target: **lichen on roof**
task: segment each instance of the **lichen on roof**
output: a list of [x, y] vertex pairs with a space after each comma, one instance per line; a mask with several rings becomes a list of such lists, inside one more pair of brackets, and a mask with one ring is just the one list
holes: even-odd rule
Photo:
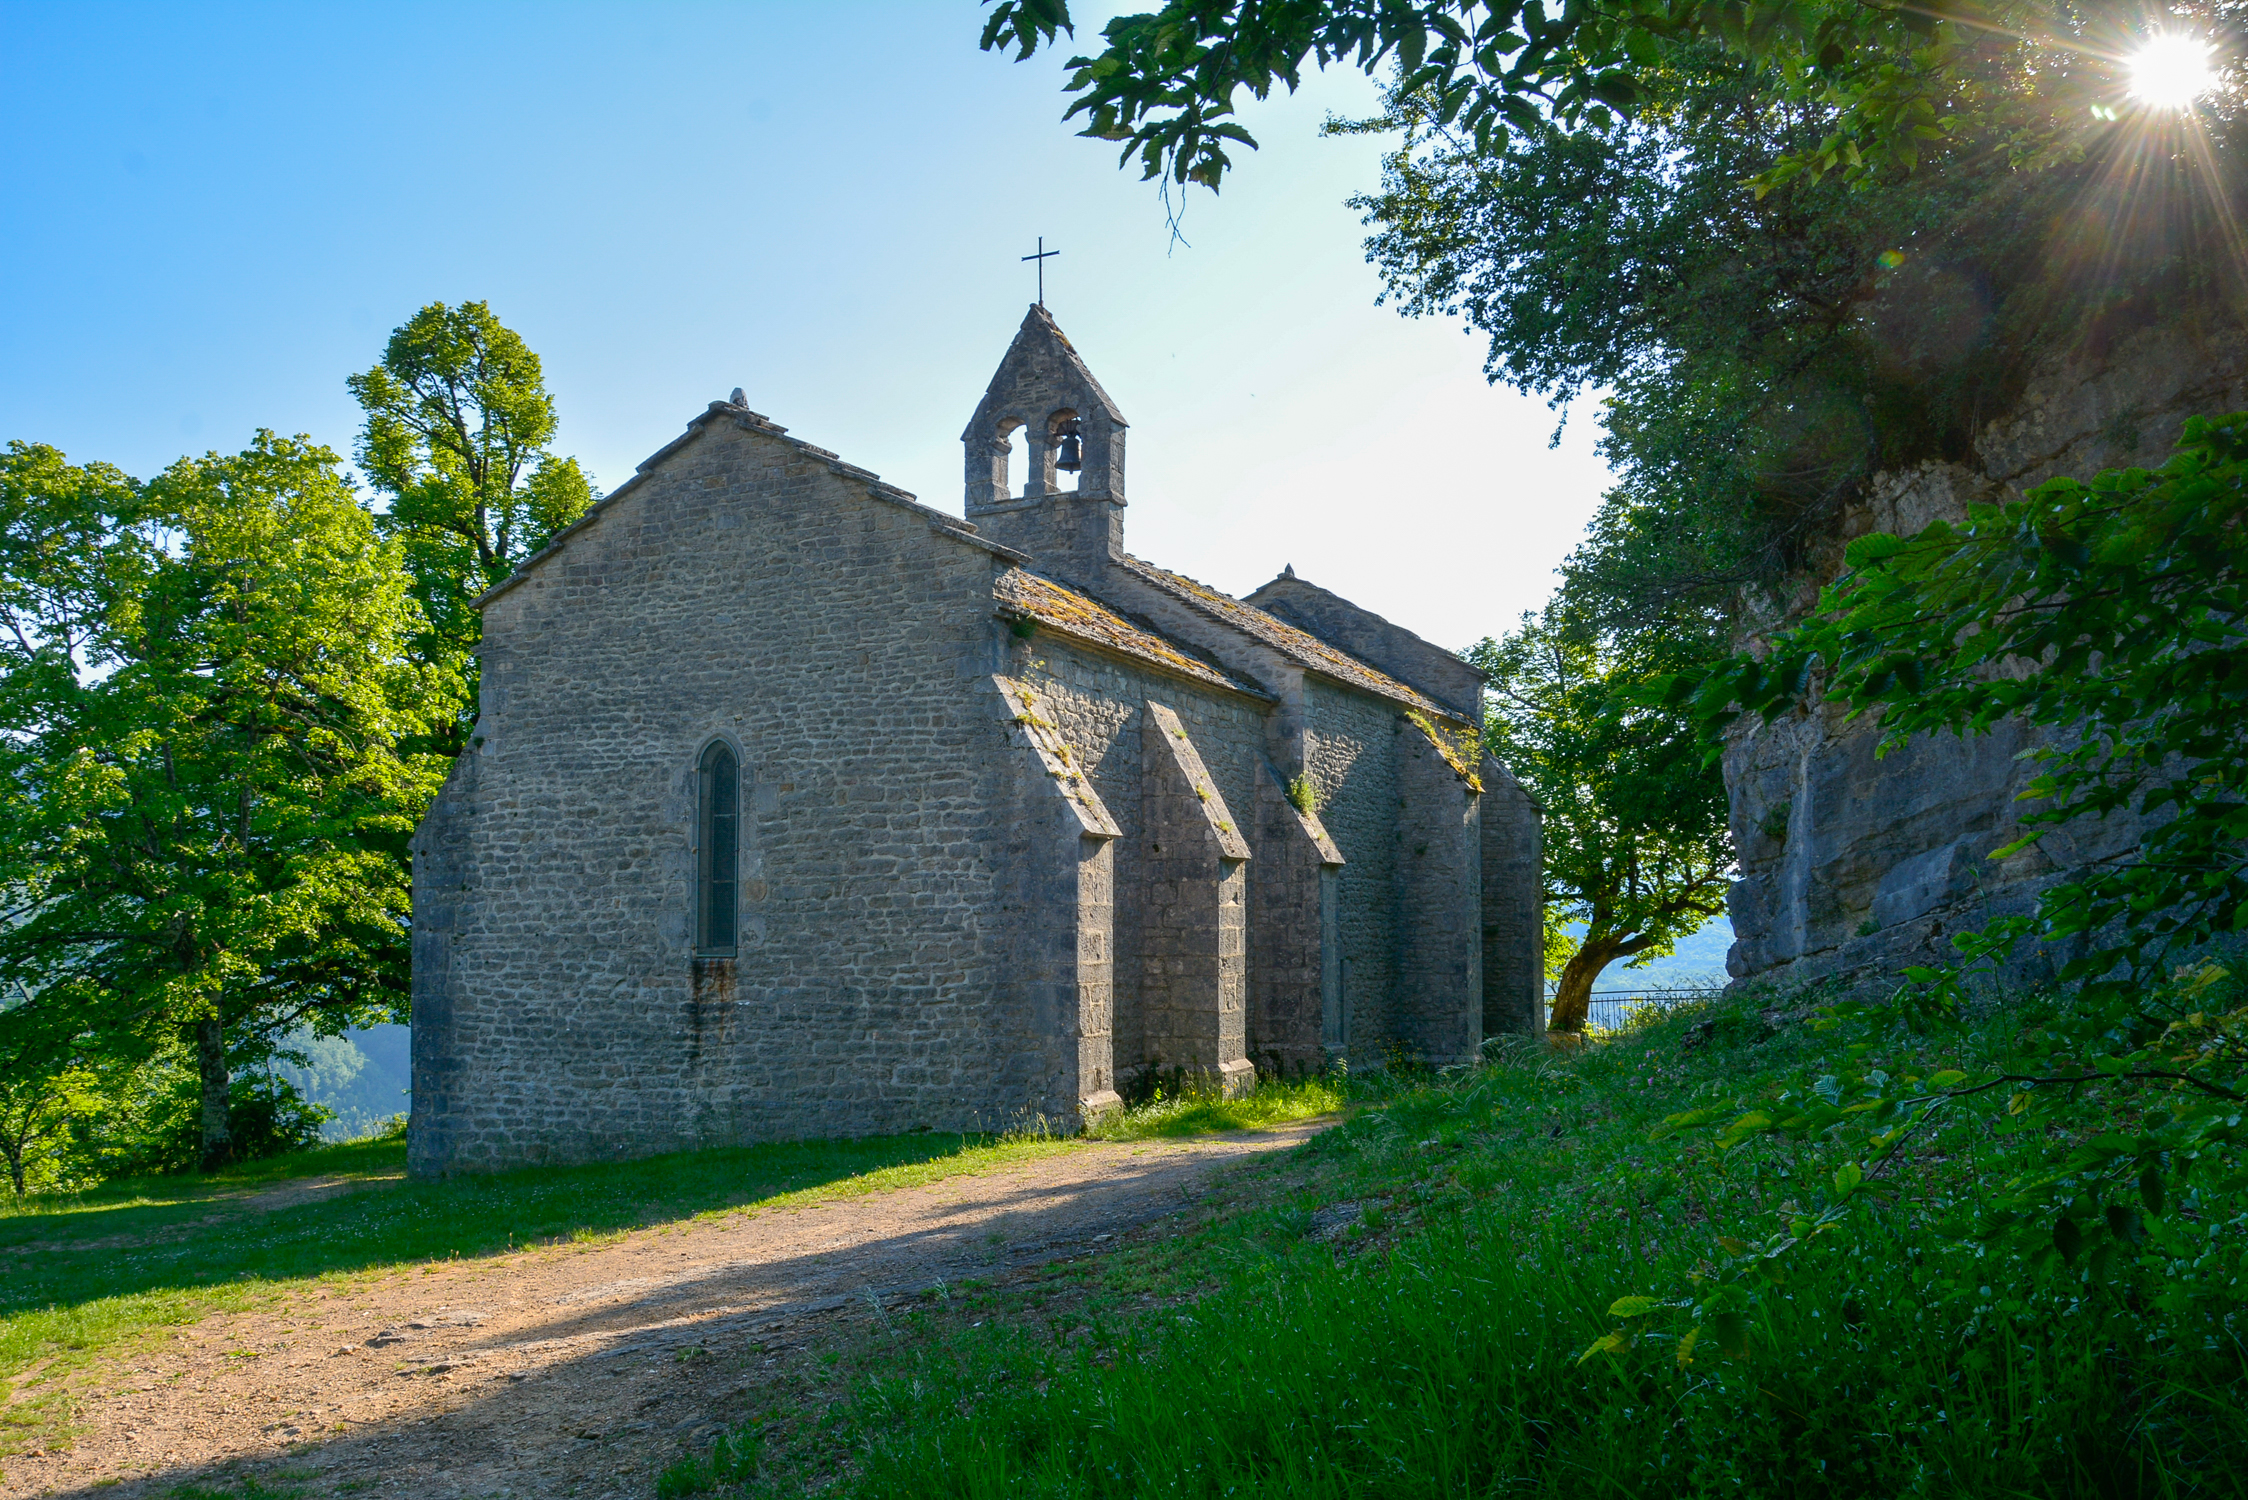
[[1480, 794], [1486, 789], [1475, 766], [1481, 747], [1473, 734], [1449, 731], [1419, 711], [1409, 709], [1405, 716], [1432, 744], [1454, 772], [1476, 793]]
[[993, 590], [1002, 617], [1028, 619], [1068, 637], [1145, 661], [1181, 676], [1256, 696], [1269, 697], [1260, 688], [1080, 591], [1016, 566], [1002, 571]]
[[1460, 723], [1458, 714], [1326, 641], [1263, 610], [1213, 588], [1132, 556], [1123, 560], [1137, 575], [1323, 676], [1393, 700], [1433, 718]]

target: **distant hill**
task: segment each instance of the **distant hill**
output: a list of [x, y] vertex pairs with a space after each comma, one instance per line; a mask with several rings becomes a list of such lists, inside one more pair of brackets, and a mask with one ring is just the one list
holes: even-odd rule
[[[1690, 937], [1680, 940], [1671, 956], [1650, 961], [1644, 968], [1632, 968], [1620, 963], [1608, 967], [1596, 984], [1594, 993], [1724, 984], [1730, 979], [1725, 966], [1727, 953], [1735, 938], [1730, 918], [1720, 915]], [[1581, 927], [1571, 930], [1581, 934]]]
[[410, 1066], [410, 1028], [402, 1025], [382, 1025], [348, 1032], [341, 1038], [298, 1038], [290, 1045], [307, 1056], [307, 1066], [282, 1065], [276, 1070], [288, 1078], [309, 1101], [329, 1107], [336, 1115], [322, 1131], [327, 1140], [347, 1140], [376, 1133], [388, 1119], [409, 1110]]

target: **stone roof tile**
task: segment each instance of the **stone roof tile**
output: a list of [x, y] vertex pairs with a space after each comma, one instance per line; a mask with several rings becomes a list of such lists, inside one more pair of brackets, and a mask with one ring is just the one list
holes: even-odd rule
[[1459, 714], [1316, 636], [1269, 613], [1207, 586], [1134, 557], [1124, 557], [1122, 565], [1149, 583], [1169, 593], [1216, 620], [1281, 653], [1300, 666], [1331, 679], [1448, 720], [1459, 720]]
[[1030, 619], [1063, 635], [1141, 660], [1176, 674], [1264, 699], [1270, 696], [1253, 683], [1228, 672], [1189, 647], [1179, 644], [1082, 592], [1016, 566], [1001, 571], [993, 590], [1002, 615]]

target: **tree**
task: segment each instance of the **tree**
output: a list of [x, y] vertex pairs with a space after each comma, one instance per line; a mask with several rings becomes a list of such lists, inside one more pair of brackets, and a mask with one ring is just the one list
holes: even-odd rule
[[[1489, 337], [1488, 375], [1562, 400], [1603, 389], [1604, 452], [1620, 480], [1568, 571], [1575, 601], [1605, 631], [1629, 630], [1682, 611], [1731, 616], [1752, 596], [1839, 560], [1835, 521], [1876, 472], [1969, 455], [1977, 428], [2010, 407], [2036, 369], [2142, 322], [2236, 321], [2245, 286], [2235, 245], [2238, 104], [2221, 91], [2190, 113], [2165, 113], [2129, 100], [2113, 53], [2135, 12], [2041, 12], [2004, 38], [1880, 6], [1810, 9], [1584, 0], [1553, 14], [1509, 0], [1313, 0], [1289, 5], [1173, 0], [1154, 14], [1120, 17], [1070, 80], [1073, 113], [1182, 181], [1216, 181], [1236, 95], [1295, 85], [1304, 66], [1353, 66], [1392, 82], [1386, 114], [1332, 129], [1404, 131], [1378, 191], [1357, 199], [1375, 233], [1366, 245], [1393, 301], [1410, 315], [1458, 316]], [[985, 44], [1047, 45], [1069, 24], [1066, 6], [1010, 0], [992, 10]], [[1620, 25], [1631, 101], [1621, 113], [1567, 91]], [[1933, 125], [1903, 102], [1917, 92], [1941, 105]], [[1508, 124], [1490, 133], [1469, 127], [1484, 104]], [[1864, 111], [1884, 89], [1896, 107], [1878, 121]], [[2002, 3], [1973, 13], [2001, 26], [2016, 8]]]
[[1700, 654], [1680, 647], [1656, 657], [1646, 645], [1627, 655], [1555, 606], [1502, 639], [1479, 642], [1466, 657], [1489, 675], [1485, 733], [1488, 750], [1511, 769], [1545, 809], [1545, 896], [1550, 923], [1582, 922], [1584, 931], [1562, 968], [1548, 1023], [1556, 1031], [1583, 1030], [1594, 983], [1612, 963], [1658, 958], [1722, 910], [1733, 864], [1722, 776], [1705, 761], [1694, 721], [1675, 711], [1645, 705], [1635, 695], [1649, 680], [1685, 667]]
[[1605, 389], [1603, 452], [1619, 478], [1567, 573], [1575, 602], [1612, 630], [1688, 612], [1732, 616], [1744, 595], [1837, 561], [1836, 521], [1875, 474], [1931, 460], [1971, 461], [1977, 428], [2009, 408], [2041, 365], [2138, 322], [2224, 318], [2234, 276], [2223, 200], [2184, 155], [2184, 125], [2123, 129], [2086, 115], [2075, 159], [2021, 172], [2008, 153], [2019, 120], [1994, 106], [1931, 150], [1920, 171], [1844, 183], [1798, 177], [1758, 196], [1742, 185], [1820, 137], [1819, 111], [1775, 104], [1766, 71], [1707, 46], [1679, 50], [1629, 127], [1605, 133], [1548, 131], [1487, 154], [1426, 129], [1405, 100], [1396, 119], [1413, 133], [1386, 161], [1381, 191], [1356, 199], [1375, 231], [1367, 246], [1393, 300], [1410, 315], [1458, 316], [1488, 336], [1488, 375], [1564, 401], [1582, 389]]
[[52, 1175], [72, 1126], [101, 1112], [103, 1081], [98, 1037], [59, 1007], [28, 1007], [21, 992], [10, 1003], [0, 1006], [0, 1158], [5, 1160], [13, 1193], [19, 1199]]
[[[1139, 156], [1145, 176], [1217, 188], [1231, 165], [1227, 144], [1256, 145], [1234, 116], [1238, 93], [1264, 100], [1278, 86], [1294, 91], [1305, 69], [1342, 65], [1393, 76], [1398, 93], [1423, 99], [1432, 125], [1484, 154], [1553, 127], [1603, 132], [1640, 110], [1679, 47], [1713, 42], [1770, 72], [1774, 98], [1818, 107], [1825, 128], [1763, 175], [1765, 185], [1835, 172], [1854, 179], [1893, 165], [1909, 170], [1960, 121], [1994, 103], [2020, 103], [1989, 83], [1992, 68], [2035, 66], [2037, 110], [2013, 140], [2015, 160], [2063, 150], [2060, 139], [2093, 104], [2124, 102], [2121, 53], [2146, 22], [2136, 7], [2058, 9], [2012, 0], [1933, 7], [1797, 1], [1751, 6], [1732, 0], [1576, 0], [1553, 11], [1536, 0], [1167, 0], [1159, 10], [1112, 20], [1099, 55], [1073, 57], [1067, 91], [1078, 96], [1064, 118], [1086, 117], [1084, 135], [1123, 143], [1123, 160]], [[985, 50], [1014, 45], [1021, 60], [1075, 29], [1065, 0], [996, 0], [981, 37]]]
[[0, 466], [0, 505], [26, 532], [65, 539], [45, 549], [9, 544], [4, 596], [14, 634], [0, 707], [0, 945], [0, 986], [24, 998], [7, 1016], [15, 1029], [158, 1041], [168, 1032], [192, 1046], [202, 1084], [202, 1164], [228, 1159], [231, 1066], [301, 1024], [329, 1031], [395, 1014], [403, 994], [408, 893], [403, 844], [442, 775], [443, 758], [403, 749], [457, 712], [457, 683], [408, 651], [427, 623], [409, 596], [399, 543], [381, 538], [327, 449], [263, 432], [245, 453], [181, 461], [144, 487], [96, 466], [76, 470], [52, 449], [12, 444]]
[[425, 659], [443, 662], [469, 678], [468, 711], [474, 712], [474, 649], [481, 621], [469, 604], [586, 511], [596, 496], [577, 462], [546, 450], [557, 424], [555, 402], [545, 389], [540, 359], [480, 301], [453, 308], [433, 302], [393, 333], [378, 366], [346, 382], [367, 415], [356, 456], [370, 480], [390, 501], [378, 524], [399, 541], [430, 631], [418, 648]]

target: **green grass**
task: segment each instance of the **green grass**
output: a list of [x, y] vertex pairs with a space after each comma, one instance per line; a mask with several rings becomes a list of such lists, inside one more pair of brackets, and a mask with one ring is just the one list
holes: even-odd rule
[[1315, 1077], [1294, 1081], [1264, 1080], [1248, 1095], [1228, 1100], [1207, 1087], [1188, 1086], [1166, 1096], [1160, 1092], [1152, 1101], [1113, 1114], [1087, 1133], [1089, 1138], [1116, 1141], [1176, 1138], [1235, 1131], [1265, 1129], [1342, 1112], [1348, 1103], [1348, 1090], [1339, 1080]]
[[[762, 1412], [769, 1465], [749, 1495], [825, 1485], [854, 1497], [1441, 1496], [2240, 1496], [2248, 1493], [2248, 1373], [2242, 1301], [2174, 1320], [2139, 1299], [2130, 1283], [2101, 1287], [1934, 1233], [1933, 1224], [1974, 1206], [1983, 1185], [2021, 1168], [2038, 1143], [2004, 1131], [2003, 1097], [1917, 1136], [1896, 1203], [1795, 1257], [1737, 1354], [1706, 1346], [1680, 1364], [1677, 1321], [1658, 1316], [1623, 1352], [1579, 1362], [1621, 1297], [1689, 1298], [1721, 1235], [1760, 1239], [1826, 1180], [1822, 1148], [1769, 1137], [1721, 1154], [1706, 1134], [1648, 1139], [1662, 1116], [1817, 1075], [1849, 1037], [1796, 1027], [1772, 1035], [1736, 1003], [1635, 1028], [1568, 1058], [1524, 1050], [1471, 1074], [1382, 1087], [1347, 1123], [1236, 1178], [1233, 1203], [1191, 1231], [1055, 1271], [1035, 1288], [991, 1289], [868, 1332], [865, 1347], [790, 1397], [798, 1409]], [[1892, 1068], [1971, 1064], [2002, 1054], [2013, 1038], [2005, 1017], [1857, 1036]]]
[[[139, 1209], [178, 1210], [200, 1205], [221, 1205], [276, 1185], [309, 1179], [363, 1182], [402, 1177], [405, 1168], [403, 1140], [378, 1138], [324, 1146], [233, 1167], [211, 1175], [188, 1174], [114, 1179], [97, 1188], [75, 1193], [34, 1193], [22, 1199], [0, 1196], [0, 1251], [12, 1245], [53, 1239], [65, 1217], [83, 1213], [120, 1214]], [[39, 1228], [25, 1232], [10, 1220], [32, 1221]], [[151, 1223], [165, 1221], [161, 1213]]]
[[[0, 1456], [67, 1434], [70, 1377], [125, 1340], [249, 1306], [309, 1282], [563, 1242], [596, 1240], [647, 1225], [918, 1185], [1070, 1149], [1067, 1142], [1040, 1135], [987, 1139], [915, 1134], [684, 1153], [634, 1161], [422, 1182], [405, 1181], [403, 1142], [368, 1142], [328, 1147], [212, 1175], [119, 1182], [79, 1196], [29, 1199], [0, 1218], [0, 1382], [14, 1382], [16, 1400], [0, 1409]], [[355, 1191], [269, 1210], [245, 1201], [261, 1190], [303, 1179], [352, 1181]]]
[[[595, 1243], [639, 1227], [916, 1186], [1073, 1149], [1071, 1142], [1042, 1134], [982, 1138], [923, 1134], [687, 1152], [642, 1160], [408, 1183], [403, 1140], [373, 1140], [329, 1146], [211, 1174], [116, 1181], [82, 1194], [35, 1196], [0, 1208], [0, 1392], [13, 1385], [15, 1400], [0, 1406], [0, 1457], [67, 1437], [74, 1380], [101, 1356], [138, 1337], [252, 1306], [315, 1282], [559, 1243]], [[1104, 1139], [1136, 1139], [1254, 1128], [1301, 1119], [1335, 1107], [1340, 1095], [1322, 1085], [1268, 1085], [1242, 1100], [1204, 1104], [1175, 1100], [1124, 1114]], [[335, 1195], [275, 1208], [258, 1195], [309, 1184], [349, 1186]]]

